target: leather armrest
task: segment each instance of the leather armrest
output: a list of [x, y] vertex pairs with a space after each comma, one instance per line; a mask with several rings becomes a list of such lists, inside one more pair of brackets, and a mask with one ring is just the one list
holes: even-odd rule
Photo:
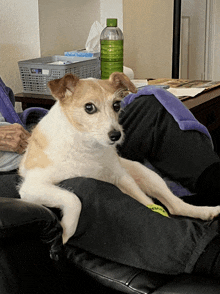
[[163, 286], [168, 282], [173, 280], [175, 276], [154, 273], [147, 271], [124, 265], [117, 263], [95, 255], [78, 248], [73, 247], [67, 243], [65, 247], [66, 249], [66, 255], [69, 263], [75, 266], [88, 275], [92, 277], [103, 285], [105, 286], [124, 293], [133, 294], [144, 294], [153, 293], [153, 290]]
[[57, 260], [63, 246], [62, 243], [62, 228], [55, 214], [47, 208], [43, 206], [27, 202], [20, 199], [8, 198], [0, 198], [0, 238], [17, 237], [21, 238], [23, 236], [38, 236], [45, 243], [49, 245], [50, 249], [51, 258], [55, 259]]
[[152, 293], [157, 294], [165, 294], [169, 293], [182, 294], [191, 293], [196, 294], [211, 293], [216, 294], [220, 293], [220, 281], [210, 277], [205, 277], [193, 275], [191, 274], [169, 275], [155, 273], [119, 264], [95, 255], [78, 248], [73, 247], [67, 243], [66, 250], [68, 261], [103, 285], [109, 288], [128, 294], [148, 294]]
[[159, 288], [154, 292], [152, 293], [157, 294], [165, 294], [169, 293], [182, 294], [190, 293], [197, 294], [216, 294], [220, 293], [220, 282], [216, 279], [208, 277], [199, 276], [186, 274], [182, 274], [182, 275], [177, 276], [174, 280]]

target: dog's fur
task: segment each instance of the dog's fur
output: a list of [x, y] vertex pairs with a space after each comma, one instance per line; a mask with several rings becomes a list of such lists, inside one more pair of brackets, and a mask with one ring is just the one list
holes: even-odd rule
[[49, 82], [52, 95], [58, 100], [45, 117], [39, 123], [34, 130], [30, 139], [29, 144], [20, 166], [19, 172], [24, 179], [20, 187], [19, 193], [22, 199], [47, 206], [61, 208], [63, 216], [61, 222], [63, 229], [63, 239], [64, 243], [73, 235], [76, 229], [81, 209], [81, 202], [74, 193], [61, 188], [57, 184], [65, 179], [80, 176], [93, 178], [111, 183], [117, 186], [120, 190], [134, 198], [145, 206], [153, 203], [152, 198], [156, 198], [164, 204], [171, 214], [187, 216], [198, 218], [205, 220], [211, 219], [220, 213], [220, 207], [198, 207], [187, 204], [172, 194], [162, 179], [155, 173], [139, 163], [124, 159], [118, 156], [116, 150], [116, 144], [120, 144], [123, 139], [123, 133], [122, 126], [118, 123], [119, 103], [123, 96], [123, 91], [136, 92], [136, 88], [124, 73], [113, 73], [108, 80], [85, 79], [80, 81], [76, 76], [69, 74], [60, 79]]

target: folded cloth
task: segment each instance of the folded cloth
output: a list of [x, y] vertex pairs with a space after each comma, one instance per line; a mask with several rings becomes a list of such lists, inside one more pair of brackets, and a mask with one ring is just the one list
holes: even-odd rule
[[184, 104], [175, 96], [166, 90], [160, 87], [150, 85], [145, 87], [138, 91], [138, 93], [134, 94], [130, 94], [125, 97], [122, 103], [122, 107], [124, 107], [131, 103], [133, 100], [141, 96], [146, 95], [154, 95], [155, 97], [165, 108], [173, 117], [178, 124], [180, 129], [184, 131], [191, 130], [195, 130], [205, 134], [212, 142], [211, 136], [206, 127], [199, 122], [197, 120], [194, 116]]

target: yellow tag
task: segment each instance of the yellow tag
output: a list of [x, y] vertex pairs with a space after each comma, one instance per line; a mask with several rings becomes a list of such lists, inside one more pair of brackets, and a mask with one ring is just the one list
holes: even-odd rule
[[158, 213], [166, 217], [169, 217], [168, 213], [164, 210], [164, 208], [160, 206], [155, 204], [150, 204], [152, 205], [147, 205], [147, 207], [153, 211]]

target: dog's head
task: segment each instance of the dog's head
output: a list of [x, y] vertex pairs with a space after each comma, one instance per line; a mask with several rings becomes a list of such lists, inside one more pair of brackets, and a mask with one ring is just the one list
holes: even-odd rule
[[65, 75], [63, 78], [54, 80], [49, 82], [48, 85], [54, 98], [58, 100], [63, 111], [71, 124], [81, 132], [103, 145], [107, 145], [120, 144], [123, 139], [123, 132], [122, 127], [118, 122], [118, 118], [120, 111], [120, 105], [121, 101], [127, 93], [127, 91], [135, 93], [137, 89], [127, 76], [124, 73], [114, 72], [108, 80], [100, 80], [91, 78], [87, 79], [80, 79], [74, 75], [70, 74]]

